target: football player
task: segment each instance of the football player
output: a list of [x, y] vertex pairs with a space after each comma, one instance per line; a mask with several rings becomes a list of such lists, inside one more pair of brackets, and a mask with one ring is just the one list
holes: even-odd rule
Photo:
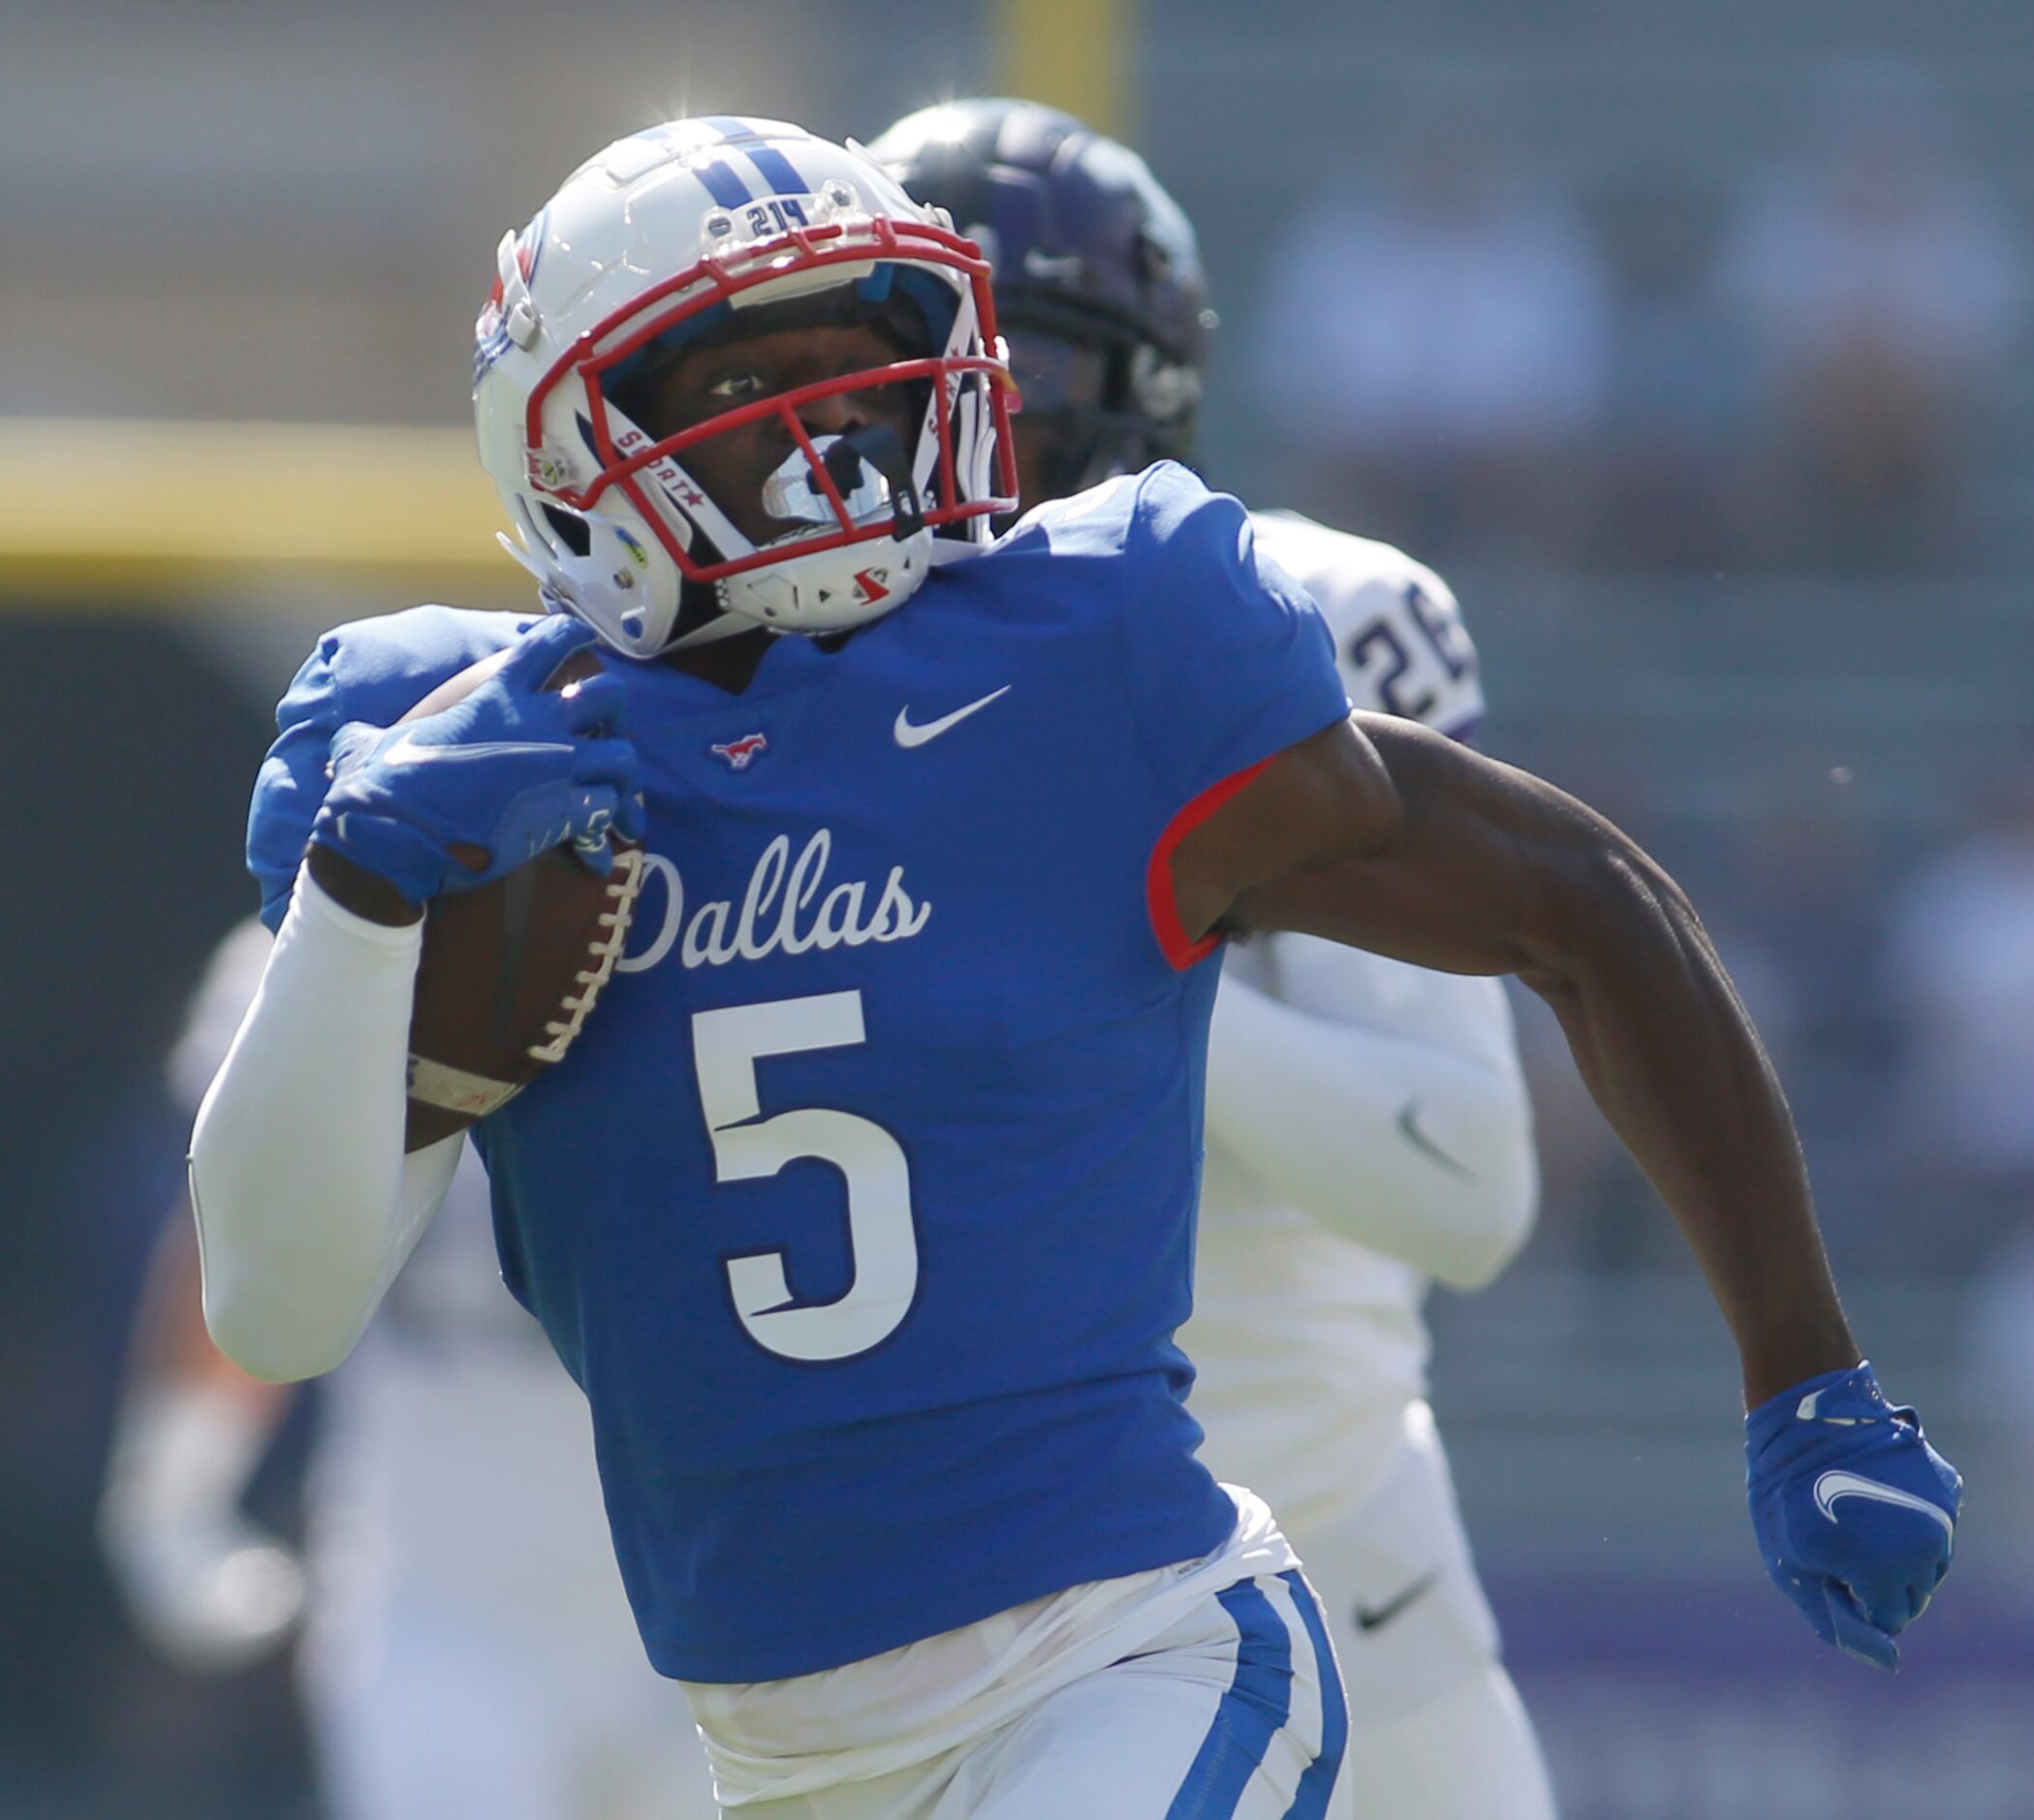
[[[225, 1673], [263, 1658], [305, 1626], [298, 1670], [322, 1799], [333, 1820], [436, 1820], [465, 1812], [499, 1820], [703, 1820], [716, 1811], [704, 1759], [674, 1690], [647, 1667], [619, 1585], [602, 1514], [583, 1398], [556, 1365], [538, 1327], [498, 1286], [484, 1175], [469, 1148], [437, 1217], [355, 1354], [325, 1387], [307, 1479], [304, 1561], [245, 1519], [240, 1501], [287, 1409], [290, 1390], [247, 1378], [210, 1344], [199, 1307], [197, 1248], [185, 1209], [165, 1228], [142, 1306], [100, 1513], [100, 1533], [137, 1625], [169, 1660], [197, 1673]], [[271, 938], [252, 921], [220, 943], [166, 1071], [171, 1091], [194, 1113], [258, 987]]]
[[[456, 1145], [404, 1151], [406, 1035], [425, 906], [568, 840], [598, 869], [610, 829], [649, 844], [642, 937], [570, 1057], [479, 1124], [505, 1275], [588, 1395], [616, 1555], [652, 1662], [686, 1685], [726, 1805], [770, 1819], [1320, 1814], [1338, 1774], [1346, 1716], [1321, 1610], [1267, 1507], [1205, 1471], [1173, 1333], [1186, 1318], [1214, 957], [1231, 931], [1299, 929], [1461, 972], [1519, 971], [1561, 1009], [1583, 1071], [1705, 1265], [1737, 1341], [1753, 1418], [1755, 1509], [1770, 1561], [1825, 1634], [1885, 1658], [1946, 1567], [1957, 1482], [1862, 1363], [1830, 1281], [1789, 1117], [1756, 1039], [1686, 900], [1649, 859], [1581, 804], [1407, 720], [1351, 715], [1324, 621], [1254, 547], [1243, 511], [1169, 462], [1041, 510], [991, 546], [988, 520], [1015, 508], [1004, 363], [986, 261], [864, 155], [773, 121], [673, 121], [597, 153], [499, 254], [475, 358], [482, 453], [551, 613], [536, 620], [428, 608], [328, 634], [286, 695], [250, 820], [250, 857], [278, 934], [258, 997], [196, 1120], [191, 1172], [213, 1336], [258, 1376], [305, 1376], [341, 1360], [444, 1194]], [[501, 665], [450, 710], [395, 722], [438, 682], [506, 648]], [[616, 661], [569, 692], [541, 685], [596, 637]], [[1816, 1474], [1846, 1501], [1820, 1528]]]
[[[1278, 933], [1228, 952], [1210, 1037], [1195, 1313], [1180, 1338], [1199, 1374], [1191, 1401], [1211, 1470], [1267, 1497], [1323, 1596], [1350, 1701], [1347, 1780], [1361, 1806], [1404, 1820], [1540, 1820], [1553, 1811], [1547, 1773], [1528, 1719], [1498, 1656], [1496, 1626], [1477, 1581], [1425, 1392], [1424, 1290], [1433, 1276], [1462, 1290], [1486, 1284], [1525, 1239], [1537, 1202], [1530, 1115], [1507, 1001], [1494, 980], [1430, 972], [1303, 934]], [[1203, 265], [1189, 220], [1135, 152], [1058, 110], [1017, 100], [982, 98], [929, 108], [898, 121], [868, 146], [918, 202], [943, 208], [995, 265], [997, 307], [1025, 402], [1015, 427], [1022, 493], [1034, 505], [1164, 458], [1190, 459], [1210, 315]], [[1326, 615], [1351, 703], [1470, 738], [1484, 709], [1476, 652], [1446, 584], [1396, 549], [1277, 512], [1251, 516], [1255, 544], [1307, 589]]]

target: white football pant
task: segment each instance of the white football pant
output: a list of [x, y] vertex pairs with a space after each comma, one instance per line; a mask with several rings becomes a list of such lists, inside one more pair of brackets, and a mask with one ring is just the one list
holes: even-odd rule
[[874, 1778], [729, 1810], [743, 1820], [1325, 1820], [1346, 1721], [1319, 1610], [1298, 1571], [1255, 1577], [1205, 1597], [1136, 1654], [1061, 1687], [999, 1729], [923, 1763]]
[[1496, 1625], [1476, 1575], [1443, 1448], [1425, 1401], [1408, 1406], [1396, 1458], [1371, 1498], [1334, 1528], [1292, 1535], [1326, 1610], [1348, 1696], [1350, 1732], [1344, 1775], [1351, 1814], [1367, 1820], [1553, 1820], [1554, 1801], [1537, 1738], [1500, 1659]]

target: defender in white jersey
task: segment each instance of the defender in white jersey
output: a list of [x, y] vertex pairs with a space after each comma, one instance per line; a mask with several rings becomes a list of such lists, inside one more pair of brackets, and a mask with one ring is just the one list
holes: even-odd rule
[[[1554, 1804], [1536, 1737], [1498, 1653], [1497, 1628], [1478, 1583], [1425, 1390], [1429, 1337], [1421, 1308], [1431, 1278], [1462, 1291], [1484, 1287], [1518, 1250], [1531, 1227], [1539, 1190], [1531, 1120], [1507, 997], [1497, 981], [1433, 972], [1299, 934], [1276, 933], [1231, 950], [1212, 1025], [1195, 1314], [1181, 1337], [1200, 1373], [1191, 1405], [1208, 1436], [1203, 1455], [1218, 1474], [1264, 1490], [1306, 1563], [1332, 1628], [1352, 1714], [1345, 1779], [1377, 1813], [1440, 1820], [1545, 1820]], [[1253, 515], [1261, 547], [1309, 590], [1330, 624], [1353, 703], [1468, 737], [1484, 710], [1475, 651], [1445, 583], [1394, 549], [1278, 513]]]
[[[196, 1672], [228, 1672], [281, 1647], [301, 1617], [300, 1679], [322, 1799], [333, 1820], [708, 1820], [716, 1811], [704, 1757], [681, 1697], [647, 1665], [619, 1584], [600, 1498], [584, 1398], [557, 1365], [538, 1326], [499, 1285], [485, 1175], [468, 1150], [441, 1210], [352, 1360], [325, 1385], [307, 1490], [306, 1561], [302, 1565], [241, 1516], [239, 1503], [292, 1393], [247, 1378], [215, 1351], [203, 1329], [192, 1222], [181, 1207], [168, 1223], [152, 1271], [100, 1515], [104, 1545], [138, 1624], [168, 1659]], [[254, 995], [271, 943], [252, 919], [220, 943], [166, 1068], [172, 1096], [194, 1113]]]
[[[1349, 1694], [1350, 1731], [1343, 1781], [1361, 1808], [1403, 1820], [1546, 1820], [1553, 1806], [1540, 1747], [1498, 1654], [1497, 1628], [1477, 1581], [1425, 1392], [1429, 1338], [1421, 1308], [1431, 1277], [1464, 1290], [1486, 1284], [1524, 1242], [1538, 1201], [1531, 1121], [1507, 999], [1496, 980], [1435, 973], [1305, 935], [1281, 932], [1231, 947], [1211, 1030], [1195, 1313], [1180, 1338], [1199, 1374], [1190, 1406], [1208, 1435], [1203, 1455], [1219, 1478], [1257, 1489], [1277, 1512], [1323, 1600]], [[1137, 157], [1064, 114], [1021, 101], [958, 101], [898, 121], [871, 146], [920, 200], [942, 206], [997, 260], [997, 298], [1026, 402], [1016, 425], [1023, 495], [1034, 503], [1163, 457], [1189, 455], [1208, 314], [1191, 225]], [[1470, 737], [1484, 709], [1476, 654], [1451, 592], [1433, 572], [1393, 548], [1273, 511], [1250, 516], [1259, 549], [1308, 589], [1330, 624], [1352, 704]]]

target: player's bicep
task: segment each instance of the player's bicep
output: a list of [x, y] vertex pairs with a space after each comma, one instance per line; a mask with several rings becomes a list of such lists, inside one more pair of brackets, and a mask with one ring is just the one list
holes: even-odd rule
[[[1391, 837], [1399, 816], [1394, 792], [1376, 750], [1351, 718], [1336, 722], [1278, 752], [1237, 792], [1183, 837], [1171, 857], [1172, 880], [1180, 926], [1195, 940], [1215, 927], [1234, 927], [1247, 895], [1299, 870], [1355, 853], [1375, 851]], [[1252, 922], [1253, 927], [1296, 927], [1300, 925]]]
[[[1411, 722], [1358, 715], [1393, 794], [1397, 813], [1380, 838], [1355, 838], [1335, 846], [1332, 828], [1315, 830], [1322, 849], [1242, 892], [1232, 914], [1243, 926], [1311, 933], [1427, 967], [1467, 974], [1525, 973], [1555, 965], [1571, 945], [1567, 924], [1596, 894], [1590, 875], [1628, 844], [1602, 818], [1544, 781], [1489, 760]], [[1361, 801], [1329, 808], [1374, 835], [1375, 821]]]

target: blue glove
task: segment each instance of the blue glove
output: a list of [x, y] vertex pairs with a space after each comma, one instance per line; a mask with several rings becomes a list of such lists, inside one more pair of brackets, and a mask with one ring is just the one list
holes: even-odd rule
[[1823, 1641], [1882, 1668], [1896, 1669], [1899, 1651], [1892, 1639], [1924, 1611], [1949, 1565], [1961, 1494], [1961, 1476], [1927, 1444], [1914, 1409], [1889, 1406], [1867, 1361], [1851, 1370], [1827, 1373], [1795, 1386], [1759, 1406], [1746, 1419], [1748, 1504], [1767, 1568], [1775, 1585], [1801, 1609]]
[[566, 657], [594, 640], [591, 627], [574, 618], [551, 615], [525, 633], [500, 669], [448, 710], [385, 729], [355, 721], [340, 727], [332, 742], [329, 787], [310, 838], [388, 881], [412, 904], [489, 883], [554, 846], [570, 842], [582, 862], [603, 874], [612, 863], [607, 840], [610, 828], [638, 840], [643, 832], [636, 750], [624, 737], [623, 696], [617, 678], [602, 674], [550, 692], [542, 686]]

